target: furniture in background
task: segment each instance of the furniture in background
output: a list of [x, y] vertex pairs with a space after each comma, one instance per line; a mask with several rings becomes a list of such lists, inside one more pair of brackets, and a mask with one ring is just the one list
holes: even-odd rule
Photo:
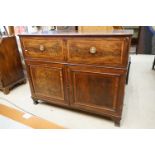
[[117, 30], [121, 30], [124, 28], [121, 26], [78, 26], [78, 31], [81, 32], [94, 31], [106, 31]]
[[76, 27], [74, 26], [56, 26], [56, 30], [60, 30], [69, 31], [75, 31], [76, 29]]
[[130, 69], [131, 63], [131, 57], [129, 57], [128, 66], [127, 67], [127, 71], [126, 84], [128, 84], [129, 78]]
[[126, 81], [130, 41], [131, 41], [132, 31], [123, 30], [122, 32], [118, 31], [112, 32], [92, 33], [83, 33], [73, 32], [67, 33], [63, 32], [59, 32], [36, 34], [19, 35], [21, 43], [27, 70], [31, 91], [32, 98], [36, 105], [40, 99], [41, 100], [51, 103], [51, 104], [87, 112], [92, 114], [96, 114], [102, 116], [106, 116], [114, 120], [115, 124], [119, 125], [120, 123], [123, 105], [124, 91]]
[[9, 33], [10, 37], [11, 35], [15, 35], [15, 33], [14, 26], [8, 26]]
[[0, 90], [1, 90], [5, 93], [3, 94], [8, 94], [11, 88], [12, 88], [16, 85], [21, 83], [25, 83], [26, 81], [23, 70], [19, 53], [17, 45], [15, 36], [6, 37], [2, 37], [0, 40]]
[[[153, 54], [154, 56], [155, 52], [155, 27], [151, 26], [142, 26], [141, 25], [139, 38], [138, 45], [136, 53], [139, 54]], [[154, 69], [155, 65], [155, 57], [152, 65], [152, 70]]]
[[152, 26], [141, 26], [140, 29], [140, 33], [139, 38], [138, 45], [136, 53], [139, 54], [155, 54], [155, 32]]
[[131, 42], [131, 45], [136, 46], [137, 46], [139, 38], [140, 26], [123, 26], [123, 28], [129, 30], [133, 30], [134, 33], [133, 34]]
[[155, 69], [155, 56], [154, 59], [152, 67], [152, 71], [153, 70]]
[[[151, 27], [153, 28], [151, 29], [153, 34], [152, 43], [152, 53], [155, 54], [155, 27]], [[155, 56], [154, 59], [152, 69], [155, 69]]]

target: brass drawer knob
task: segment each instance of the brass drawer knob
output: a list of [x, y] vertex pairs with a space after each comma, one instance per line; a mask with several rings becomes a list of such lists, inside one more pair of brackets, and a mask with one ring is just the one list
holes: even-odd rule
[[90, 50], [90, 51], [91, 54], [95, 54], [96, 52], [96, 48], [95, 47], [91, 47]]
[[41, 50], [39, 51], [44, 51], [45, 49], [44, 45], [40, 45], [39, 49]]

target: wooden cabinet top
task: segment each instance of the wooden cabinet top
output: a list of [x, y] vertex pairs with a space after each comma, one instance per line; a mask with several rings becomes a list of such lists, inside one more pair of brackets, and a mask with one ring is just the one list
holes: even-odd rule
[[86, 32], [70, 31], [53, 31], [43, 32], [29, 33], [21, 34], [18, 36], [43, 36], [41, 35], [46, 36], [86, 36], [88, 37], [93, 36], [91, 37], [98, 36], [131, 36], [133, 34], [133, 30], [114, 30], [110, 31], [94, 31], [96, 32], [90, 31]]

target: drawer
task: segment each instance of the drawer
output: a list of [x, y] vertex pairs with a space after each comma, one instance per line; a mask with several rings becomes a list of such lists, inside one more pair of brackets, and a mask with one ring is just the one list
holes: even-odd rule
[[57, 60], [64, 60], [63, 46], [63, 42], [62, 39], [58, 38], [46, 37], [40, 37], [36, 36], [38, 37], [21, 37], [21, 39], [23, 50], [25, 57], [40, 58], [52, 59]]
[[130, 40], [128, 37], [123, 37], [113, 38], [108, 37], [104, 38], [76, 38], [68, 39], [67, 42], [67, 58], [68, 62], [79, 63], [96, 64], [100, 65], [115, 66], [122, 67], [126, 67], [128, 59], [128, 51]]

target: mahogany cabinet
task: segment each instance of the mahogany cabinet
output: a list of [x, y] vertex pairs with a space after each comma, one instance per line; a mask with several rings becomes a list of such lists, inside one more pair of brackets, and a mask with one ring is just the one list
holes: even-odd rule
[[60, 31], [51, 33], [31, 34], [19, 35], [26, 64], [32, 97], [34, 103], [38, 103], [39, 99], [52, 104], [62, 106], [67, 108], [74, 109], [111, 118], [118, 126], [120, 123], [123, 105], [124, 91], [126, 79], [129, 50], [131, 39], [132, 31], [123, 30], [119, 31], [104, 31], [99, 33], [95, 32], [95, 33], [64, 32]]
[[23, 70], [21, 61], [15, 36], [12, 36], [8, 37], [4, 37], [0, 39], [0, 90], [1, 90], [5, 93], [3, 94], [7, 94], [9, 93], [11, 88], [12, 88], [16, 85], [21, 83], [25, 83], [26, 81]]

